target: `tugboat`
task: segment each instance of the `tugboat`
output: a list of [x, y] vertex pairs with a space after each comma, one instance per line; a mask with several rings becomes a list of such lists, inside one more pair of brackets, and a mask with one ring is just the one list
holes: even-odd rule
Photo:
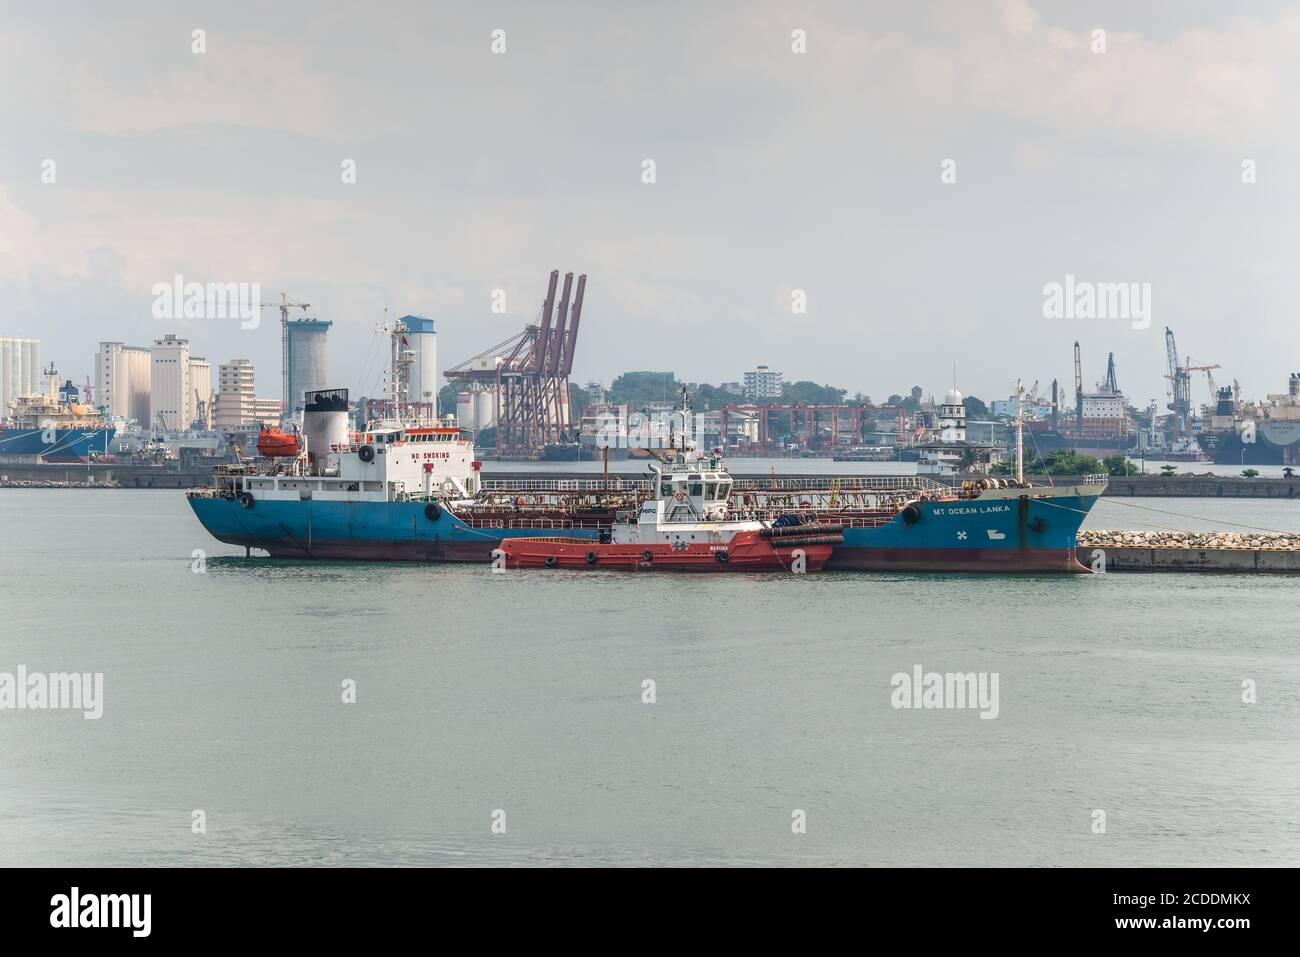
[[794, 515], [781, 516], [771, 523], [731, 509], [732, 480], [717, 449], [708, 455], [686, 447], [676, 456], [670, 441], [670, 454], [650, 466], [652, 491], [635, 516], [602, 530], [597, 541], [563, 536], [503, 539], [499, 547], [507, 568], [554, 568], [697, 571], [820, 571], [836, 545], [843, 542], [842, 525], [825, 522], [807, 522]]

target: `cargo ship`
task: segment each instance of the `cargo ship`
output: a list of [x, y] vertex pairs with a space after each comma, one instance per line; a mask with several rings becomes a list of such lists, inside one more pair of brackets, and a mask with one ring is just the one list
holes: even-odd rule
[[[524, 538], [559, 537], [599, 543], [616, 524], [634, 521], [644, 501], [661, 493], [649, 483], [537, 481], [510, 484], [483, 482], [471, 435], [447, 420], [431, 428], [380, 421], [355, 434], [348, 429], [345, 390], [311, 394], [304, 415], [301, 450], [292, 458], [216, 467], [211, 485], [187, 493], [196, 518], [219, 540], [281, 558], [489, 562], [502, 543]], [[1018, 454], [1016, 479], [987, 479], [950, 488], [932, 479], [893, 476], [837, 479], [831, 489], [817, 488], [800, 479], [733, 480], [719, 461], [713, 496], [725, 482], [727, 511], [775, 523], [787, 515], [841, 526], [843, 541], [834, 545], [826, 569], [907, 571], [1084, 572], [1075, 555], [1076, 533], [1105, 486], [1106, 478], [1096, 475], [1069, 487], [1032, 486], [1023, 479], [1023, 454]], [[699, 501], [710, 500], [708, 470], [683, 472], [684, 494]]]
[[1215, 408], [1205, 418], [1198, 440], [1215, 463], [1227, 465], [1300, 465], [1300, 373], [1291, 373], [1286, 394], [1270, 394], [1263, 403], [1242, 402], [1234, 387], [1222, 387], [1217, 390]]
[[84, 462], [97, 455], [106, 455], [116, 430], [91, 404], [81, 402], [80, 390], [69, 380], [62, 386], [58, 386], [58, 374], [52, 362], [44, 374], [48, 383], [47, 391], [42, 394], [21, 396], [9, 404], [7, 417], [0, 427], [0, 455], [36, 456], [45, 461], [55, 463]]

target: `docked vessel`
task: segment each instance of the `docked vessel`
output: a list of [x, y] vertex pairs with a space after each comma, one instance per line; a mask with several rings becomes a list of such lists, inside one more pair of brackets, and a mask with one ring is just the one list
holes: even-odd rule
[[[638, 522], [644, 503], [665, 503], [660, 472], [649, 481], [573, 480], [484, 481], [474, 454], [472, 436], [449, 423], [419, 427], [379, 422], [354, 435], [347, 426], [346, 392], [312, 393], [304, 415], [301, 452], [292, 459], [277, 458], [216, 468], [211, 486], [189, 492], [189, 502], [200, 522], [219, 540], [283, 558], [490, 562], [496, 550], [539, 538], [566, 539], [568, 551], [553, 551], [556, 561], [595, 550], [599, 561], [601, 540], [613, 545], [615, 528]], [[1016, 480], [990, 478], [953, 487], [925, 477], [888, 476], [822, 479], [797, 478], [738, 479], [718, 469], [687, 468], [680, 473], [688, 499], [728, 503], [727, 514], [781, 528], [786, 514], [843, 528], [825, 563], [825, 569], [909, 571], [1085, 572], [1075, 557], [1076, 533], [1107, 483], [1100, 475], [1066, 487], [1032, 486], [1024, 481], [1019, 437]], [[708, 474], [714, 474], [717, 487], [709, 495]], [[738, 549], [728, 547], [728, 565]]]
[[58, 375], [52, 363], [45, 373], [48, 383], [47, 391], [42, 394], [21, 396], [9, 404], [8, 416], [0, 428], [0, 455], [34, 455], [47, 462], [63, 463], [85, 461], [93, 456], [107, 454], [116, 429], [91, 405], [81, 402], [80, 390], [68, 380], [61, 388], [58, 384]]
[[1193, 437], [1185, 437], [1177, 440], [1166, 447], [1159, 447], [1147, 449], [1145, 458], [1158, 461], [1196, 463], [1208, 463], [1212, 461], [1211, 456], [1205, 453], [1197, 439]]
[[1199, 439], [1215, 463], [1229, 465], [1300, 465], [1300, 373], [1291, 373], [1286, 394], [1269, 394], [1264, 402], [1245, 402], [1240, 399], [1237, 388], [1224, 387], [1217, 390], [1215, 407], [1206, 416]]
[[526, 537], [504, 540], [499, 548], [509, 568], [557, 568], [680, 571], [816, 571], [822, 568], [835, 545], [843, 541], [840, 525], [792, 520], [770, 522], [734, 511], [731, 501], [731, 478], [717, 455], [706, 456], [692, 450], [676, 458], [651, 466], [651, 492], [636, 514], [602, 532], [596, 542], [572, 537]]

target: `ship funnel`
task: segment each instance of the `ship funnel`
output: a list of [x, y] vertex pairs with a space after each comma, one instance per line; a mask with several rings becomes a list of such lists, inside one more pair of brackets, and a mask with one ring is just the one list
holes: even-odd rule
[[306, 392], [303, 420], [303, 433], [307, 443], [310, 475], [324, 475], [331, 447], [347, 443], [348, 437], [348, 412], [349, 402], [347, 389], [331, 389]]

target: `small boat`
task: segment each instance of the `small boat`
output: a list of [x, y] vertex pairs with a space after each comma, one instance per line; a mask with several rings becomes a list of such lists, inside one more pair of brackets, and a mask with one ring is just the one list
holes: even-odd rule
[[293, 433], [286, 433], [277, 428], [271, 427], [263, 427], [259, 433], [257, 441], [257, 449], [260, 455], [268, 458], [275, 457], [295, 457], [300, 453], [302, 446], [296, 429]]
[[809, 516], [784, 515], [771, 522], [732, 510], [729, 502], [732, 480], [716, 451], [710, 457], [688, 450], [677, 460], [651, 465], [653, 496], [645, 500], [635, 516], [602, 531], [599, 540], [559, 537], [534, 537], [503, 540], [499, 546], [507, 568], [549, 568], [696, 571], [784, 571], [807, 572], [821, 570], [835, 545], [843, 542], [842, 525], [809, 520]]

